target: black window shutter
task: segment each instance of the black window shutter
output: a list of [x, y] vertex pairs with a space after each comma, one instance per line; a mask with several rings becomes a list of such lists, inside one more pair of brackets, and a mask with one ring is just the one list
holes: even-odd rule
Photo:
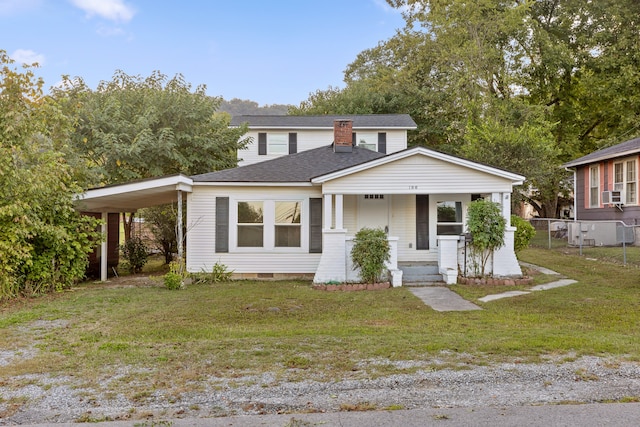
[[267, 153], [267, 134], [265, 133], [258, 133], [258, 154], [261, 155], [266, 155]]
[[416, 250], [422, 250], [429, 249], [429, 218], [428, 214], [429, 210], [429, 195], [416, 195]]
[[310, 220], [309, 233], [309, 253], [322, 253], [322, 198], [310, 198], [310, 214], [309, 216]]
[[356, 136], [356, 132], [353, 132], [352, 135], [352, 146], [356, 146], [356, 140], [357, 140]]
[[216, 228], [215, 249], [216, 253], [225, 253], [229, 252], [229, 197], [216, 197]]
[[382, 132], [378, 133], [378, 152], [385, 154], [386, 154], [387, 150], [386, 143], [386, 132]]
[[297, 153], [297, 133], [289, 133], [289, 154], [293, 154]]

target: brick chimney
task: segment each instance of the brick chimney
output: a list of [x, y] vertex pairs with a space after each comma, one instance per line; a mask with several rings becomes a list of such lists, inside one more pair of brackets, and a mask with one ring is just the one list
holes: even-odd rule
[[334, 152], [352, 152], [352, 134], [353, 124], [351, 119], [338, 119], [334, 121]]

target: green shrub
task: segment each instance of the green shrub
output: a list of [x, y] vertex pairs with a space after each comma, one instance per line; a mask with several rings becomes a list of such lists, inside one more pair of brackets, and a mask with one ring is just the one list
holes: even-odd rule
[[212, 272], [207, 272], [203, 270], [202, 272], [193, 274], [193, 278], [199, 283], [211, 283], [226, 282], [230, 281], [233, 273], [233, 271], [228, 269], [226, 265], [219, 262], [216, 262], [212, 268]]
[[169, 265], [170, 271], [166, 273], [163, 277], [164, 283], [166, 287], [170, 290], [184, 289], [184, 281], [186, 274], [184, 263], [180, 261], [172, 261]]
[[533, 226], [527, 221], [516, 215], [511, 215], [511, 225], [517, 228], [514, 235], [514, 250], [517, 252], [528, 247], [532, 238], [535, 236], [535, 230]]
[[354, 244], [351, 251], [351, 255], [354, 265], [354, 269], [359, 269], [362, 281], [366, 283], [374, 283], [379, 281], [385, 269], [385, 262], [390, 259], [390, 246], [388, 242], [386, 233], [381, 229], [372, 229], [364, 227], [357, 232], [354, 239]]
[[178, 274], [170, 272], [168, 272], [163, 276], [164, 283], [167, 289], [171, 290], [175, 290], [183, 288], [183, 281], [182, 277]]
[[129, 270], [133, 274], [140, 272], [147, 261], [148, 255], [147, 249], [142, 240], [138, 237], [132, 237], [121, 246], [121, 251], [123, 258], [127, 261]]
[[215, 283], [220, 282], [225, 282], [230, 280], [233, 273], [233, 271], [230, 271], [226, 265], [219, 262], [216, 262], [213, 267], [210, 276], [210, 280]]
[[504, 245], [504, 238], [506, 226], [506, 221], [501, 212], [500, 206], [496, 203], [483, 199], [478, 199], [470, 204], [467, 213], [467, 228], [472, 236], [472, 240], [470, 244], [471, 249], [474, 255], [479, 258], [479, 264], [476, 265], [476, 275], [481, 276], [485, 275], [487, 261], [494, 251]]

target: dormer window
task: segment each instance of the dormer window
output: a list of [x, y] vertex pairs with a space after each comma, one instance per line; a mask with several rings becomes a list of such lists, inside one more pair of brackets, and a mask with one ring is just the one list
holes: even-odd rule
[[267, 150], [268, 154], [288, 154], [288, 133], [267, 133]]
[[355, 145], [359, 147], [386, 154], [386, 132], [355, 132]]
[[280, 132], [260, 132], [258, 135], [258, 155], [275, 155], [292, 154], [297, 152], [297, 133], [293, 132], [288, 133]]
[[373, 151], [377, 151], [377, 141], [378, 137], [377, 133], [361, 133], [357, 132], [356, 137], [357, 147], [365, 148]]

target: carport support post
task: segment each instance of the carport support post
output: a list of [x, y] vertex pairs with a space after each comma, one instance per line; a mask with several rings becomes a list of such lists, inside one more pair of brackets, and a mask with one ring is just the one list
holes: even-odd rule
[[182, 226], [183, 222], [182, 201], [182, 190], [177, 190], [178, 195], [177, 208], [177, 226], [178, 254], [179, 262], [183, 263], [182, 262], [183, 258], [183, 230]]
[[102, 220], [101, 231], [103, 238], [101, 243], [100, 262], [100, 276], [102, 283], [107, 281], [108, 255], [108, 212], [102, 212], [101, 215]]

